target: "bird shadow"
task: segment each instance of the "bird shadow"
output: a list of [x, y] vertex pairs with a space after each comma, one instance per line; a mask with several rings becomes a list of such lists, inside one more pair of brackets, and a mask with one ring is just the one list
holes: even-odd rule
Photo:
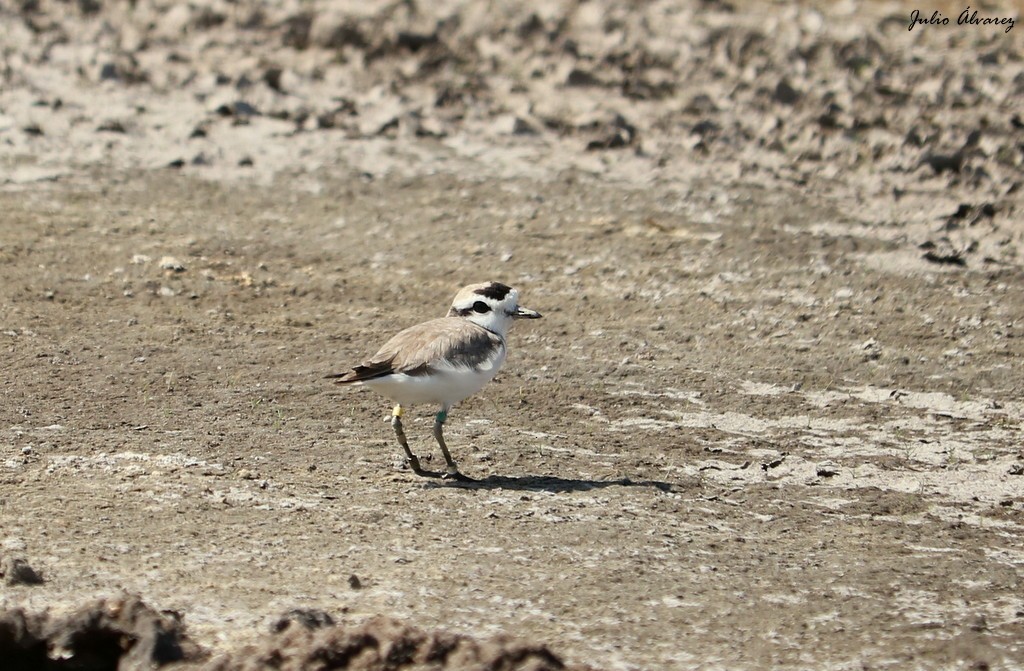
[[684, 489], [682, 484], [653, 480], [633, 480], [627, 477], [613, 480], [574, 479], [540, 475], [509, 476], [491, 475], [481, 479], [470, 478], [433, 480], [426, 483], [428, 487], [437, 488], [483, 489], [490, 490], [500, 489], [530, 491], [568, 492], [587, 491], [612, 487], [647, 487], [666, 492], [678, 492]]

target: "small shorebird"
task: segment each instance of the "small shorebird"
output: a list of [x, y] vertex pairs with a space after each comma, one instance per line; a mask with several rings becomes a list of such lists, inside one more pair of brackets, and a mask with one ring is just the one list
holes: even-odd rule
[[435, 418], [433, 433], [447, 464], [447, 477], [467, 479], [460, 474], [443, 438], [443, 425], [451, 408], [457, 403], [477, 392], [495, 377], [507, 357], [506, 334], [513, 320], [541, 318], [540, 313], [518, 306], [518, 291], [497, 281], [466, 286], [457, 293], [446, 316], [407, 328], [390, 339], [370, 359], [346, 372], [326, 376], [342, 384], [364, 385], [395, 402], [391, 424], [412, 470], [419, 475], [434, 476], [438, 474], [424, 470], [408, 445], [401, 420], [405, 406], [428, 403], [440, 406]]

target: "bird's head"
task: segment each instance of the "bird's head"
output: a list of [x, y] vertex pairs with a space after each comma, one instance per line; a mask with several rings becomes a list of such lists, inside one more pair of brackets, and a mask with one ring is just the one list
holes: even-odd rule
[[542, 316], [537, 312], [518, 305], [519, 294], [517, 290], [498, 282], [488, 282], [466, 286], [456, 294], [447, 316], [456, 316], [466, 319], [504, 338], [512, 322], [517, 319], [536, 319]]

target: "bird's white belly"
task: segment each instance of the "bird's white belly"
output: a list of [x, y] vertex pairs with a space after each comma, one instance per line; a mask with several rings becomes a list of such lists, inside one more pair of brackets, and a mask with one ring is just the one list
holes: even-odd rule
[[490, 366], [477, 369], [462, 367], [443, 367], [428, 375], [412, 376], [400, 373], [364, 382], [366, 386], [397, 403], [404, 405], [430, 404], [451, 406], [476, 393], [494, 378], [504, 361], [505, 355], [504, 348], [501, 348], [500, 355], [490, 361]]

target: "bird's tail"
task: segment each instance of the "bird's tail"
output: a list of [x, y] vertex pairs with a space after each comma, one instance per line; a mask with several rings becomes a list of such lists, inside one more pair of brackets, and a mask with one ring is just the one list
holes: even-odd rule
[[341, 373], [336, 373], [325, 376], [325, 379], [334, 379], [337, 384], [351, 384], [373, 379], [393, 373], [393, 369], [390, 362], [383, 362], [379, 364], [359, 365], [348, 371]]
[[346, 384], [358, 381], [354, 379], [349, 379], [353, 371], [350, 371], [342, 373], [335, 373], [324, 376], [323, 380], [324, 379], [333, 379], [338, 384]]

